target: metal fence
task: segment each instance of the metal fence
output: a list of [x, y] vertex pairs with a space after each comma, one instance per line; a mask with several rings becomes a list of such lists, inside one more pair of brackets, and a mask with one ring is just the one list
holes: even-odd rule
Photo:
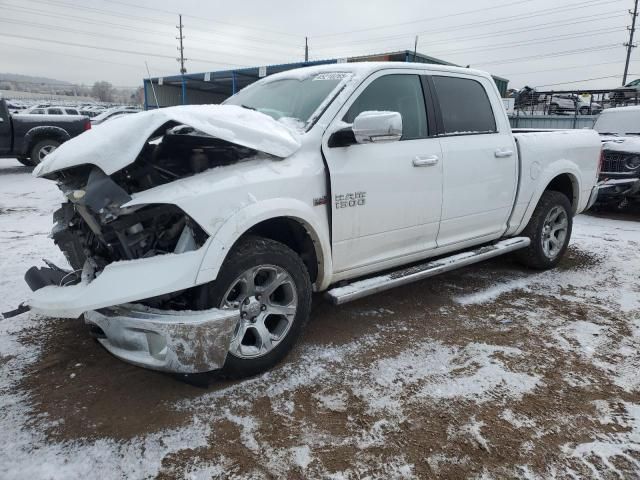
[[512, 128], [552, 129], [575, 129], [592, 128], [598, 115], [579, 115], [575, 116], [557, 115], [510, 115], [509, 119]]

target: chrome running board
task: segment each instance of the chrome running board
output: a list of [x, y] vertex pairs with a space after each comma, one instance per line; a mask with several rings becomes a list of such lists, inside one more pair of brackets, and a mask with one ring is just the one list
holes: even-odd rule
[[353, 282], [345, 286], [333, 288], [327, 291], [325, 295], [333, 304], [338, 305], [362, 298], [366, 296], [430, 277], [485, 260], [529, 246], [531, 240], [527, 237], [514, 237], [489, 245], [447, 257], [391, 272], [387, 274]]

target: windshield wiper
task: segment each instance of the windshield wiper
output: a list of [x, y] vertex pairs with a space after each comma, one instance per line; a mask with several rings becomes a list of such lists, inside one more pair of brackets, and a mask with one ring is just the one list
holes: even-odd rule
[[619, 134], [614, 132], [599, 132], [600, 135], [604, 135], [619, 136]]
[[625, 132], [626, 135], [640, 135], [640, 132]]
[[243, 104], [239, 105], [243, 108], [251, 110], [256, 111], [256, 108], [251, 107]]

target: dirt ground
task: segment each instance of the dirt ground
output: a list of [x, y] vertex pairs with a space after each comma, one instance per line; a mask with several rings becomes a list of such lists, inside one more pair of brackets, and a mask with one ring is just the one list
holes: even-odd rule
[[[101, 478], [348, 478], [640, 478], [640, 215], [633, 211], [622, 214], [607, 212], [577, 218], [571, 248], [556, 271], [528, 272], [506, 256], [336, 308], [316, 296], [310, 322], [302, 341], [281, 365], [264, 375], [240, 382], [226, 382], [207, 376], [181, 378], [137, 368], [115, 359], [90, 338], [80, 320], [45, 319], [26, 314], [15, 320], [0, 320], [0, 373], [5, 377], [0, 387], [0, 478], [80, 478], [99, 471]], [[0, 170], [0, 220], [3, 255], [10, 255], [9, 229], [24, 240], [40, 234], [49, 210], [48, 183], [26, 177], [26, 169], [14, 168], [9, 174]], [[22, 259], [3, 257], [5, 293], [17, 285]], [[30, 254], [35, 262], [56, 248], [42, 239]], [[18, 199], [34, 198], [27, 208], [16, 213]]]

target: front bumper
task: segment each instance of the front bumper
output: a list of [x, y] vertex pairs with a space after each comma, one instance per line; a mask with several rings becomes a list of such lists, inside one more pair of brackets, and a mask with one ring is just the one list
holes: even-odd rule
[[238, 311], [231, 311], [215, 309], [200, 311], [168, 311], [153, 309], [141, 305], [129, 304], [84, 313], [85, 323], [92, 326], [98, 340], [110, 353], [119, 358], [135, 365], [156, 370], [179, 373], [194, 373], [205, 372], [221, 368], [224, 364], [234, 330], [239, 318]]
[[596, 202], [598, 198], [600, 190], [601, 184], [599, 183], [592, 188], [590, 196], [587, 204], [584, 210], [586, 211], [587, 210], [591, 208]]
[[615, 197], [632, 197], [640, 194], [640, 178], [613, 178], [611, 179], [607, 179], [599, 183], [599, 196], [601, 200], [606, 197], [612, 198]]
[[33, 292], [27, 303], [34, 311], [51, 317], [68, 318], [77, 318], [84, 312], [136, 301], [186, 289], [196, 285], [196, 279], [206, 248], [179, 254], [168, 254], [134, 260], [115, 262], [109, 265], [90, 283], [65, 286], [46, 286]]

